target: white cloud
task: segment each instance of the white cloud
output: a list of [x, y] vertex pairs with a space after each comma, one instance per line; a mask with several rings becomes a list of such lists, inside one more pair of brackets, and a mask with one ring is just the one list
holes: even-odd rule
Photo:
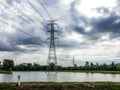
[[109, 0], [111, 1], [105, 0], [89, 0], [91, 1], [87, 0], [80, 0], [78, 4], [76, 6], [77, 11], [84, 15], [86, 15], [86, 16], [91, 18], [92, 17], [98, 17], [103, 16], [103, 14], [96, 12], [95, 9], [100, 7], [104, 7], [110, 9], [108, 8], [112, 8], [116, 6], [116, 0]]

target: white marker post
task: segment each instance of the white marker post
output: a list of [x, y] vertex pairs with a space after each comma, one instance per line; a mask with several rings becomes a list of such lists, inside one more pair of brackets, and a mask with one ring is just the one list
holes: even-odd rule
[[18, 75], [18, 88], [20, 85], [20, 75]]

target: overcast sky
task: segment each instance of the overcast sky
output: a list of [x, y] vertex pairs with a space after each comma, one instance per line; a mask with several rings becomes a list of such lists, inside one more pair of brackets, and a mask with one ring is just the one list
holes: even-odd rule
[[[52, 18], [53, 19], [57, 20], [56, 23], [58, 23], [60, 28], [58, 28], [58, 29], [60, 33], [55, 35], [59, 38], [59, 42], [57, 39], [56, 44], [58, 64], [63, 65], [72, 65], [72, 61], [73, 57], [75, 58], [76, 62], [78, 65], [82, 62], [88, 61], [97, 62], [105, 62], [118, 61], [119, 63], [120, 57], [120, 4], [120, 0], [40, 0], [44, 5], [48, 12]], [[50, 20], [50, 18], [43, 8], [42, 7], [38, 0], [0, 0], [0, 59], [2, 60], [5, 58], [13, 59], [15, 63], [32, 62], [37, 62], [43, 65], [43, 64], [47, 64], [47, 61], [49, 46], [46, 42], [46, 40], [49, 36], [49, 34], [46, 35], [47, 29], [45, 26], [49, 23], [44, 20]]]

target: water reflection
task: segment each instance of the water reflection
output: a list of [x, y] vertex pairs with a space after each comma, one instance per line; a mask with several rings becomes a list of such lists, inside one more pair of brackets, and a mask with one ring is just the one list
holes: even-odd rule
[[7, 82], [10, 82], [12, 79], [12, 75], [3, 75], [3, 79]]
[[57, 72], [46, 72], [47, 81], [53, 82], [57, 82]]
[[120, 74], [110, 74], [94, 73], [88, 73], [72, 72], [33, 72], [29, 71], [31, 72], [13, 72], [13, 74], [0, 74], [0, 82], [17, 82], [17, 76], [20, 75], [21, 75], [21, 81], [24, 82], [93, 82], [100, 81], [98, 82], [103, 81], [107, 81], [120, 82]]
[[90, 76], [88, 71], [85, 75], [86, 80], [90, 81], [89, 80], [89, 76]]

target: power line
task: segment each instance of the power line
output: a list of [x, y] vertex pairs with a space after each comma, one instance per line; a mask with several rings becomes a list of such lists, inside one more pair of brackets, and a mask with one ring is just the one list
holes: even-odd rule
[[[38, 1], [46, 12], [51, 19], [52, 19], [46, 8], [44, 7], [43, 2], [42, 4], [40, 0], [38, 0]], [[66, 42], [62, 41], [60, 43], [61, 47], [69, 47], [64, 43]], [[36, 8], [30, 3], [33, 8], [36, 9]], [[60, 29], [59, 25], [58, 28]]]
[[30, 22], [21, 16], [18, 16], [19, 18], [28, 23], [30, 23]]
[[[60, 41], [63, 43], [64, 47], [69, 47], [68, 44], [69, 46], [69, 41], [65, 41], [64, 39]], [[61, 29], [58, 25], [59, 30], [61, 30]], [[62, 37], [64, 36], [60, 33]]]
[[31, 22], [37, 26], [42, 30], [45, 30], [43, 29], [38, 25], [32, 22], [34, 22], [34, 20], [33, 20], [24, 13], [22, 12], [24, 11], [22, 11], [16, 7], [16, 9], [20, 11], [29, 21], [30, 19], [30, 23]]
[[[19, 18], [28, 23], [33, 23], [35, 26], [38, 26], [36, 28], [40, 26], [34, 23], [33, 23], [33, 20], [31, 18], [30, 19], [29, 16], [22, 12], [24, 12], [19, 9], [16, 6], [15, 9], [17, 9], [18, 11], [21, 11], [22, 14], [24, 17], [21, 16], [19, 15]], [[40, 29], [39, 28], [38, 29], [41, 30], [42, 32], [46, 32], [44, 31], [45, 30], [40, 27]], [[40, 36], [45, 36], [44, 34], [41, 34]], [[5, 5], [3, 4], [4, 7], [8, 7]], [[27, 19], [23, 18], [26, 17]], [[4, 22], [4, 24], [7, 24]], [[3, 22], [3, 21], [2, 22]], [[41, 29], [42, 29], [42, 30]]]
[[[31, 39], [35, 38], [33, 39], [41, 40], [43, 42], [41, 39], [41, 38], [36, 37], [20, 29], [13, 26], [11, 26], [12, 28], [18, 30], [23, 33], [31, 37], [34, 37]], [[3, 21], [1, 22], [7, 25], [10, 25], [4, 21], [0, 20], [1, 21]], [[43, 47], [42, 44], [41, 46]]]
[[[44, 29], [41, 28], [40, 26], [34, 23], [33, 23], [33, 20], [30, 18], [24, 13], [19, 9], [16, 7], [17, 10], [21, 11], [22, 14], [23, 14], [23, 16], [25, 16], [27, 19], [24, 18], [25, 17], [19, 16], [23, 20], [26, 21], [27, 23], [33, 23], [34, 25], [37, 26], [36, 28], [39, 27], [38, 29], [41, 30], [42, 32], [44, 32], [43, 34], [40, 35], [43, 36], [43, 34], [45, 34], [45, 32]], [[40, 28], [40, 29], [39, 28]], [[45, 36], [45, 35], [44, 36]]]
[[52, 21], [52, 18], [50, 14], [49, 13], [46, 8], [40, 0], [38, 0], [38, 1], [47, 14]]
[[29, 36], [34, 38], [35, 39], [43, 41], [40, 39], [42, 38], [38, 39], [38, 37], [36, 37], [22, 30], [18, 28], [13, 27], [13, 28], [18, 30], [23, 33]]
[[[24, 17], [20, 16], [18, 17], [27, 23], [31, 23], [31, 21], [25, 19]], [[40, 32], [40, 33], [42, 37], [44, 33], [45, 34], [43, 30], [43, 33]], [[37, 27], [36, 26], [36, 28], [37, 28]], [[39, 29], [39, 28], [38, 27], [38, 29]], [[44, 35], [44, 36], [45, 36], [46, 35]], [[44, 37], [43, 36], [43, 38], [44, 38]]]
[[[34, 6], [29, 0], [27, 0], [30, 5], [37, 13], [41, 18], [42, 16], [42, 18], [46, 23], [47, 21], [41, 14]], [[47, 26], [43, 24], [46, 28], [47, 28]], [[41, 24], [42, 24], [42, 23], [41, 22]]]
[[[17, 8], [17, 10], [21, 11], [23, 15], [27, 18], [27, 20], [21, 16], [19, 16], [21, 19], [28, 23], [33, 23], [34, 24], [38, 27], [35, 28], [40, 27], [41, 30], [42, 28], [41, 27], [34, 23], [33, 22], [33, 20], [32, 19], [28, 17], [29, 16], [24, 13], [23, 14], [23, 10], [22, 12], [21, 10]], [[30, 1], [28, 0], [29, 3], [34, 10], [44, 19], [45, 19], [43, 16], [42, 17], [38, 10], [34, 7]], [[65, 42], [63, 41], [58, 41], [60, 42], [56, 42], [56, 44], [60, 44], [60, 47], [66, 47]], [[48, 15], [50, 17], [51, 17], [46, 8], [44, 7], [43, 3], [40, 3], [42, 2], [38, 0], [38, 1], [41, 5]], [[52, 19], [53, 18], [51, 18], [51, 19]], [[59, 28], [60, 30], [60, 27]], [[43, 29], [43, 31], [44, 31], [44, 30]]]
[[[22, 11], [15, 6], [15, 10], [16, 9], [22, 13], [29, 21], [39, 27], [40, 27], [40, 29], [44, 31], [44, 29], [43, 29], [38, 25], [32, 22], [34, 21], [30, 18], [24, 13], [22, 12], [24, 11]], [[6, 7], [8, 6], [4, 5], [2, 6]], [[22, 17], [19, 18], [24, 19]], [[28, 20], [23, 19], [26, 21]]]

